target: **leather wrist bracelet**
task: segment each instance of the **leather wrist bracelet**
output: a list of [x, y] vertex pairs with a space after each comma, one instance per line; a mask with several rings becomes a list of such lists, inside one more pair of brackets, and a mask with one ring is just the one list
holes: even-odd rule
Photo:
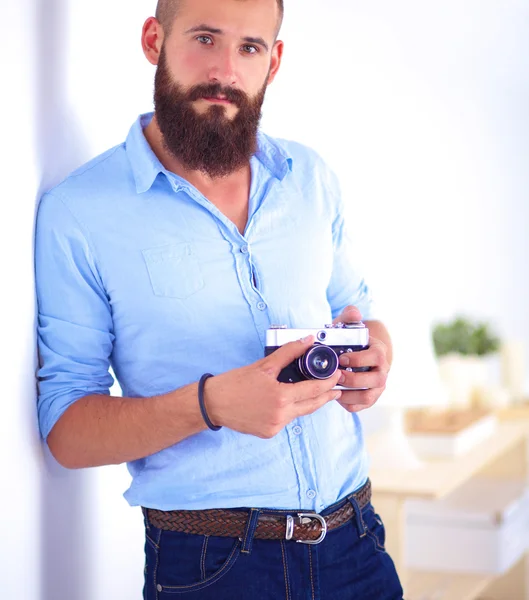
[[208, 416], [205, 406], [204, 395], [204, 389], [205, 381], [209, 378], [214, 376], [212, 374], [206, 373], [200, 378], [198, 386], [198, 398], [200, 410], [204, 421], [209, 429], [216, 431], [220, 430], [223, 426], [215, 426], [211, 421]]

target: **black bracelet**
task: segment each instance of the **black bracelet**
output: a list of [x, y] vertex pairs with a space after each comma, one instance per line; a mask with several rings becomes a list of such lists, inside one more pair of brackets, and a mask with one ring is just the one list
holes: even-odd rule
[[220, 430], [222, 426], [216, 426], [212, 423], [207, 414], [205, 406], [204, 397], [204, 389], [205, 381], [209, 378], [214, 376], [212, 374], [206, 373], [200, 378], [198, 386], [198, 398], [200, 410], [203, 418], [208, 428], [214, 431]]

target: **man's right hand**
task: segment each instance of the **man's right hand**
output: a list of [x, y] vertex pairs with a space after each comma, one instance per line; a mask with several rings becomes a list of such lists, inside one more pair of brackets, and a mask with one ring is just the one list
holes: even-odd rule
[[341, 391], [331, 389], [339, 383], [343, 376], [340, 370], [327, 380], [309, 380], [292, 384], [279, 382], [277, 379], [281, 370], [308, 350], [315, 341], [313, 335], [301, 340], [285, 344], [268, 356], [248, 366], [230, 371], [207, 380], [204, 391], [206, 410], [211, 421], [216, 425], [224, 426], [233, 430], [266, 439], [273, 437], [295, 418], [315, 412], [328, 402], [340, 397]]

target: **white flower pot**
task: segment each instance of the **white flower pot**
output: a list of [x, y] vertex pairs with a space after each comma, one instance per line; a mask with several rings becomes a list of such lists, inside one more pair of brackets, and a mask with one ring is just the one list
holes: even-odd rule
[[489, 357], [470, 356], [466, 356], [455, 353], [451, 353], [438, 358], [439, 372], [441, 381], [446, 390], [449, 400], [449, 405], [458, 408], [466, 408], [470, 407], [475, 399], [476, 391], [487, 387], [491, 381], [491, 362]]

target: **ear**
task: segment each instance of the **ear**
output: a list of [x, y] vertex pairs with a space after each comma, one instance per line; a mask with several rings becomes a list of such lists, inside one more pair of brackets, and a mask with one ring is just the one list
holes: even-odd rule
[[158, 64], [160, 52], [164, 41], [164, 33], [161, 25], [157, 19], [151, 16], [144, 24], [142, 31], [142, 49], [147, 59], [151, 64], [156, 65]]
[[272, 50], [272, 56], [269, 74], [268, 79], [268, 85], [270, 85], [275, 78], [280, 66], [282, 59], [284, 44], [281, 40], [276, 41]]

